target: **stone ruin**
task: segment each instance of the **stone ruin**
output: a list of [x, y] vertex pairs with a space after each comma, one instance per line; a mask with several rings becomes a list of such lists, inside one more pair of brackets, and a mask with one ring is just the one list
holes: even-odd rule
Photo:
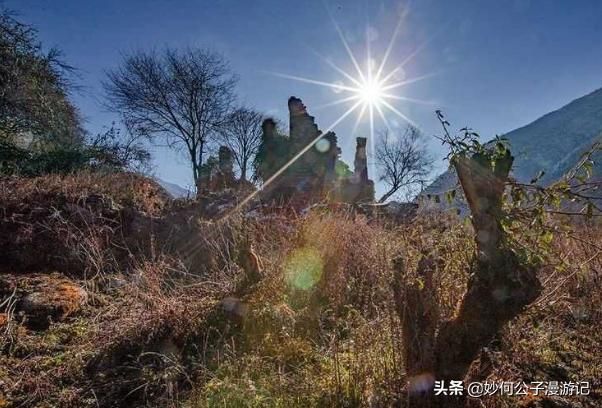
[[356, 150], [354, 162], [354, 173], [349, 177], [341, 179], [337, 191], [339, 201], [353, 203], [366, 202], [370, 202], [374, 201], [374, 182], [368, 178], [367, 151], [367, 139], [359, 136], [356, 140]]
[[[265, 189], [265, 198], [273, 200], [306, 203], [326, 200], [353, 203], [374, 201], [374, 183], [368, 176], [366, 146], [367, 138], [358, 138], [354, 164], [355, 170], [351, 176], [344, 174], [337, 170], [341, 151], [337, 143], [337, 136], [333, 131], [322, 134], [315, 122], [315, 118], [308, 114], [306, 107], [300, 99], [293, 96], [288, 100], [289, 116], [289, 136], [279, 134], [274, 119], [266, 119], [262, 126], [263, 132], [261, 145], [256, 160], [256, 167], [259, 176], [264, 182], [277, 174], [273, 181]], [[284, 167], [299, 154], [301, 155], [287, 167]], [[308, 145], [312, 145], [306, 152], [301, 153]]]
[[217, 160], [213, 155], [208, 159], [206, 164], [202, 167], [200, 178], [200, 185], [201, 193], [204, 194], [211, 192], [218, 192], [226, 189], [238, 187], [239, 182], [236, 178], [234, 170], [234, 155], [230, 148], [226, 146], [220, 146]]
[[[257, 175], [264, 183], [275, 175], [274, 179], [265, 187], [262, 196], [263, 200], [302, 205], [325, 200], [355, 204], [374, 201], [374, 182], [369, 179], [366, 152], [367, 139], [358, 136], [354, 164], [354, 172], [349, 175], [339, 169], [347, 167], [339, 158], [341, 153], [335, 132], [322, 133], [315, 122], [315, 118], [308, 114], [306, 107], [300, 99], [293, 96], [288, 100], [289, 116], [289, 136], [283, 135], [278, 131], [276, 122], [269, 117], [262, 124], [262, 140], [255, 161]], [[201, 196], [230, 189], [240, 189], [243, 182], [237, 179], [234, 170], [234, 154], [227, 146], [220, 146], [217, 158], [212, 155], [202, 167], [199, 183]], [[309, 149], [301, 153], [308, 145], [312, 145]]]

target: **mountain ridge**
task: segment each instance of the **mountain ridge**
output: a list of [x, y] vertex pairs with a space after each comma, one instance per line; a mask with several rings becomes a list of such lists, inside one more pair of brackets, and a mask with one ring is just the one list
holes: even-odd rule
[[164, 189], [174, 198], [186, 198], [194, 196], [191, 191], [182, 187], [179, 185], [174, 183], [168, 182], [158, 177], [154, 177], [155, 181]]
[[[555, 110], [547, 113], [526, 125], [520, 127], [502, 135], [508, 142], [515, 159], [512, 176], [520, 182], [528, 182], [541, 171], [545, 172], [539, 183], [543, 185], [547, 185], [561, 177], [577, 163], [582, 154], [588, 151], [596, 141], [602, 140], [602, 87], [590, 93], [578, 98]], [[451, 167], [435, 178], [433, 182], [418, 196], [418, 200], [425, 197], [429, 198], [443, 194], [448, 191], [453, 190], [458, 186], [458, 180], [454, 170]], [[597, 174], [602, 173], [602, 167], [599, 163], [593, 171]], [[442, 204], [445, 200], [438, 199]]]

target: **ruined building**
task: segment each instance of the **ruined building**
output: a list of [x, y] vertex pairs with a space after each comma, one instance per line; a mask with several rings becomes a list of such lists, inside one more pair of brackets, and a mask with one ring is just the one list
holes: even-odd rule
[[368, 178], [367, 149], [366, 151], [367, 139], [359, 136], [356, 140], [356, 150], [354, 162], [354, 173], [349, 177], [341, 179], [337, 191], [339, 201], [354, 203], [359, 202], [369, 202], [374, 201], [374, 182]]
[[[357, 142], [353, 173], [349, 174], [340, 170], [347, 167], [339, 158], [341, 153], [335, 132], [322, 133], [315, 122], [315, 118], [308, 114], [306, 107], [299, 98], [291, 97], [288, 102], [289, 114], [289, 135], [283, 135], [278, 130], [276, 122], [272, 119], [266, 119], [262, 124], [262, 140], [254, 164], [257, 177], [264, 183], [272, 178], [274, 179], [264, 187], [263, 199], [302, 205], [323, 200], [352, 203], [367, 202], [374, 201], [374, 182], [369, 179], [366, 148], [367, 138], [357, 137]], [[220, 146], [217, 158], [212, 155], [202, 167], [199, 183], [201, 195], [231, 189], [252, 188], [249, 182], [239, 180], [235, 177], [233, 152], [227, 146]]]
[[[341, 151], [337, 143], [337, 138], [334, 132], [322, 134], [315, 122], [314, 117], [308, 114], [306, 107], [299, 98], [291, 97], [288, 102], [289, 114], [289, 137], [278, 133], [276, 123], [271, 119], [266, 119], [262, 126], [263, 130], [262, 141], [255, 163], [258, 176], [264, 182], [277, 174], [273, 181], [265, 188], [265, 198], [278, 200], [309, 202], [327, 199], [354, 203], [374, 200], [374, 183], [368, 176], [366, 149], [366, 138], [358, 138], [354, 172], [351, 176], [337, 174], [337, 164]], [[312, 146], [301, 154], [310, 145]]]
[[234, 169], [234, 159], [233, 152], [226, 146], [220, 146], [217, 159], [212, 155], [203, 166], [200, 177], [200, 183], [201, 193], [215, 192], [224, 190], [230, 188], [234, 188], [238, 186], [238, 181], [235, 176]]

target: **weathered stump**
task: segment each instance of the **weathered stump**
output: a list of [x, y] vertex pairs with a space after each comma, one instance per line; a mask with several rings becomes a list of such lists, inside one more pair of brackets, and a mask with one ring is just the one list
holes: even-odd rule
[[[402, 324], [405, 347], [411, 351], [405, 355], [406, 370], [409, 377], [410, 400], [421, 399], [413, 402], [412, 406], [431, 406], [432, 402], [440, 406], [464, 406], [465, 397], [433, 399], [432, 384], [426, 393], [412, 394], [414, 377], [424, 372], [432, 372], [433, 380], [464, 380], [471, 365], [483, 347], [487, 345], [507, 322], [514, 318], [539, 296], [542, 289], [533, 266], [522, 264], [513, 251], [508, 247], [504, 231], [501, 226], [504, 187], [512, 165], [513, 158], [507, 150], [505, 156], [497, 159], [494, 167], [486, 153], [477, 153], [469, 157], [459, 157], [453, 162], [471, 212], [477, 249], [471, 277], [457, 314], [454, 318], [441, 324], [435, 338], [438, 317], [434, 303], [435, 294], [431, 282], [433, 260], [424, 257], [419, 266], [419, 276], [424, 276], [424, 287], [420, 289], [411, 286], [397, 292], [398, 311]], [[398, 260], [395, 264], [395, 270], [402, 270], [403, 266]]]

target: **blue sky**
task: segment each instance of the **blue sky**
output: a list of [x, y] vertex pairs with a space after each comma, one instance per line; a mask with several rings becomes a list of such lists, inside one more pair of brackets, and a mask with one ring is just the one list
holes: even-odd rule
[[[273, 71], [331, 82], [345, 79], [316, 55], [315, 50], [346, 70], [354, 71], [327, 11], [328, 7], [361, 64], [365, 61], [366, 29], [370, 32], [372, 54], [377, 63], [383, 55], [401, 12], [408, 11], [384, 71], [393, 68], [420, 46], [421, 50], [405, 65], [402, 75], [409, 79], [432, 73], [436, 75], [395, 90], [398, 94], [430, 102], [432, 106], [399, 101], [394, 105], [419, 125], [441, 171], [445, 166], [443, 149], [433, 137], [440, 130], [433, 111], [441, 108], [456, 129], [469, 125], [487, 139], [531, 122], [540, 116], [602, 86], [602, 1], [501, 0], [481, 1], [457, 0], [384, 1], [260, 0], [249, 1], [217, 0], [0, 0], [1, 4], [17, 12], [20, 19], [36, 26], [44, 46], [56, 46], [63, 50], [65, 61], [79, 69], [81, 90], [72, 97], [85, 117], [87, 130], [96, 133], [116, 119], [102, 107], [102, 81], [106, 71], [118, 65], [123, 53], [139, 49], [194, 46], [211, 48], [224, 54], [239, 77], [238, 95], [241, 101], [286, 121], [286, 102], [290, 95], [301, 97], [321, 128], [326, 130], [350, 105], [317, 108], [342, 96], [328, 88], [276, 77], [268, 73]], [[163, 179], [183, 185], [189, 184], [191, 178], [184, 156], [156, 149], [156, 173]], [[369, 128], [364, 121], [352, 136], [354, 116], [335, 127], [345, 162], [352, 163], [356, 136], [366, 135]], [[377, 128], [385, 126], [377, 120]]]

